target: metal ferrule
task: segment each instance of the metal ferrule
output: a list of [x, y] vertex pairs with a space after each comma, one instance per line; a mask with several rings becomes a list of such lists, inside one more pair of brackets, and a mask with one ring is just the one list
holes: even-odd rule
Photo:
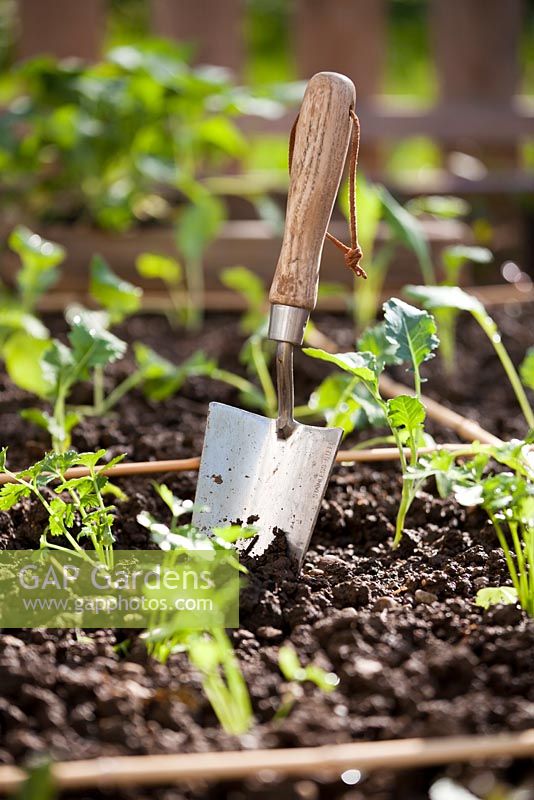
[[308, 310], [286, 305], [278, 304], [272, 304], [270, 313], [268, 337], [273, 340], [281, 342], [287, 342], [298, 346], [302, 345], [304, 337], [304, 330], [308, 321], [310, 312]]

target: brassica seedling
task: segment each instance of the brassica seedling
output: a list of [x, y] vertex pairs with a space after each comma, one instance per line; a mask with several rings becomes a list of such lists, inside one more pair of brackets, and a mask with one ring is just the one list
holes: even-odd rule
[[[226, 732], [237, 735], [247, 732], [253, 720], [250, 698], [245, 681], [231, 643], [222, 625], [203, 630], [188, 630], [176, 616], [161, 613], [155, 615], [143, 638], [151, 655], [164, 664], [174, 652], [184, 652], [201, 674], [203, 689], [218, 719]], [[167, 486], [154, 484], [157, 492], [171, 512], [171, 520], [169, 524], [162, 523], [143, 510], [138, 516], [137, 521], [150, 531], [152, 540], [172, 557], [175, 567], [180, 554], [186, 554], [192, 560], [198, 552], [210, 551], [218, 554], [220, 563], [226, 563], [232, 570], [242, 573], [247, 571], [240, 564], [234, 544], [238, 540], [256, 535], [255, 529], [236, 525], [214, 529], [210, 537], [198, 531], [189, 523], [182, 523], [182, 518], [192, 512], [193, 503], [176, 498]], [[213, 590], [215, 603], [223, 596], [225, 586]]]
[[21, 412], [23, 416], [46, 430], [50, 433], [54, 450], [61, 452], [68, 448], [70, 441], [70, 432], [80, 419], [80, 413], [67, 409], [67, 402], [73, 387], [80, 381], [87, 380], [95, 367], [104, 367], [122, 357], [126, 349], [126, 344], [108, 331], [102, 328], [91, 327], [82, 315], [74, 317], [68, 337], [70, 347], [55, 339], [42, 354], [39, 363], [34, 364], [34, 369], [42, 381], [42, 390], [40, 394], [52, 404], [52, 413], [35, 409], [26, 409]]
[[[496, 323], [487, 312], [483, 304], [475, 297], [455, 286], [407, 286], [404, 291], [406, 296], [422, 305], [426, 310], [447, 311], [451, 310], [456, 313], [463, 310], [470, 312], [490, 341], [506, 373], [529, 428], [534, 428], [534, 413], [523, 387], [521, 380], [503, 343], [500, 332]], [[528, 380], [531, 368], [528, 357], [522, 369], [523, 376]]]
[[[305, 348], [304, 352], [308, 355], [334, 364], [352, 377], [344, 392], [345, 401], [349, 410], [352, 404], [359, 404], [356, 388], [362, 386], [374, 404], [379, 407], [387, 423], [399, 452], [403, 475], [401, 500], [397, 516], [393, 547], [397, 547], [401, 540], [407, 514], [424, 480], [413, 475], [407, 467], [418, 465], [420, 447], [425, 443], [424, 424], [426, 411], [421, 400], [421, 379], [420, 369], [423, 363], [433, 357], [439, 342], [434, 318], [427, 311], [421, 311], [398, 299], [393, 299], [384, 304], [384, 323], [368, 334], [364, 341], [375, 351], [332, 354], [319, 349]], [[401, 395], [387, 401], [380, 394], [379, 379], [386, 363], [407, 363], [413, 374], [415, 396]], [[408, 459], [405, 454], [405, 445], [408, 449]]]
[[[2, 486], [0, 490], [0, 510], [5, 511], [10, 509], [24, 498], [32, 497], [38, 500], [47, 512], [48, 521], [39, 543], [42, 550], [58, 550], [73, 554], [82, 559], [93, 563], [92, 553], [81, 546], [80, 539], [88, 538], [91, 542], [97, 561], [110, 569], [113, 565], [113, 536], [114, 506], [106, 504], [104, 497], [111, 485], [102, 471], [121, 461], [122, 455], [105, 464], [99, 464], [106, 450], [90, 453], [77, 453], [73, 451], [62, 453], [52, 452], [30, 467], [16, 473], [11, 472], [6, 465], [7, 449], [3, 448], [0, 454], [0, 471], [8, 473], [13, 481]], [[84, 467], [89, 469], [89, 476], [67, 479], [66, 471], [74, 467]], [[71, 548], [56, 544], [50, 538], [64, 536]]]

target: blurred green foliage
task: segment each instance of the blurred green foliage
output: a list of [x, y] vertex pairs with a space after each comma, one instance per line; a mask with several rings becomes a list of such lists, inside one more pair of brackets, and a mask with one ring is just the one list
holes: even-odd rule
[[166, 218], [172, 210], [167, 200], [173, 196], [187, 200], [199, 215], [216, 203], [201, 183], [199, 176], [245, 154], [246, 142], [231, 119], [242, 112], [262, 113], [264, 104], [233, 84], [225, 70], [216, 67], [192, 68], [187, 64], [183, 47], [163, 40], [148, 40], [139, 44], [113, 47], [99, 63], [89, 66], [73, 60], [60, 62], [43, 55], [14, 67], [10, 77], [11, 101], [0, 119], [0, 167], [3, 177], [2, 204], [41, 219], [86, 219], [106, 228], [123, 231], [137, 221]]
[[[26, 136], [17, 160], [6, 159], [10, 133], [10, 115], [0, 121], [0, 170], [9, 177], [3, 193], [9, 201], [10, 185], [21, 195], [19, 177], [24, 176], [23, 190], [33, 214], [62, 217], [83, 213], [100, 225], [121, 230], [137, 219], [161, 219], [169, 210], [159, 198], [161, 185], [184, 193], [183, 168], [190, 173], [191, 151], [201, 172], [214, 166], [219, 170], [225, 158], [240, 158], [247, 171], [283, 172], [286, 168], [286, 136], [254, 136], [247, 152], [228, 123], [224, 131], [222, 119], [235, 112], [221, 98], [230, 85], [222, 71], [201, 74], [185, 65], [195, 49], [187, 44], [159, 44], [161, 58], [167, 58], [177, 74], [173, 89], [148, 56], [140, 69], [119, 65], [111, 56], [82, 76], [74, 66], [57, 68], [55, 76], [51, 65], [40, 59], [31, 66], [8, 69], [14, 54], [17, 32], [15, 0], [0, 0], [0, 103], [5, 105], [13, 95], [13, 84], [18, 81], [32, 96], [33, 110], [19, 100], [14, 123], [22, 128], [38, 116], [50, 115]], [[409, 100], [410, 105], [429, 105], [436, 99], [437, 83], [428, 28], [428, 0], [388, 0], [388, 23], [383, 84], [379, 90]], [[296, 0], [246, 0], [243, 5], [243, 33], [247, 50], [243, 79], [257, 90], [256, 102], [265, 104], [260, 113], [272, 113], [264, 102], [270, 98], [280, 99], [280, 83], [296, 80], [292, 17]], [[109, 0], [105, 44], [112, 54], [122, 47], [150, 48], [150, 10], [148, 0]], [[385, 168], [399, 180], [403, 173], [440, 167], [440, 151], [430, 139], [414, 137], [391, 146]], [[526, 0], [521, 40], [522, 92], [534, 94], [534, 0]], [[191, 118], [189, 132], [170, 130], [168, 117]], [[533, 167], [534, 144], [528, 140], [522, 148], [524, 166]], [[219, 119], [199, 131], [200, 119], [213, 112], [213, 94]], [[162, 128], [158, 144], [156, 133], [146, 131], [152, 122]], [[129, 71], [131, 80], [127, 92], [119, 85]], [[298, 102], [299, 87], [285, 92]], [[125, 152], [128, 135], [132, 144], [132, 158]], [[112, 168], [104, 149], [115, 152]], [[69, 188], [69, 197], [61, 196], [62, 183]], [[140, 168], [139, 150], [148, 156]], [[90, 160], [93, 180], [86, 179]], [[212, 86], [201, 89], [199, 83], [207, 80]], [[122, 139], [121, 150], [117, 158], [117, 141]], [[57, 95], [62, 83], [65, 90], [63, 97]], [[113, 105], [120, 110], [115, 120]], [[180, 161], [180, 170], [170, 167]], [[59, 148], [61, 168], [57, 169]], [[145, 127], [140, 119], [148, 117]]]

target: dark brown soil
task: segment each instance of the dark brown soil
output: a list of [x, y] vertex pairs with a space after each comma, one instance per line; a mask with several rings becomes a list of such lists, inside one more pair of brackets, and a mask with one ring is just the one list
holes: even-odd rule
[[[19, 763], [37, 753], [50, 753], [55, 760], [118, 754], [200, 752], [215, 749], [292, 747], [361, 740], [522, 730], [534, 726], [534, 624], [516, 607], [498, 607], [486, 612], [472, 604], [478, 588], [508, 582], [505, 560], [483, 515], [434, 498], [431, 485], [414, 505], [400, 550], [389, 549], [401, 483], [395, 466], [379, 465], [335, 469], [302, 573], [296, 576], [286, 555], [283, 539], [254, 565], [241, 601], [241, 627], [232, 635], [253, 702], [256, 725], [240, 739], [223, 734], [184, 655], [176, 654], [164, 667], [148, 657], [136, 635], [126, 631], [73, 632], [7, 631], [0, 639], [0, 763]], [[149, 403], [136, 392], [122, 402], [117, 414], [108, 420], [86, 420], [74, 436], [77, 449], [107, 448], [110, 456], [122, 452], [137, 460], [186, 456], [200, 452], [207, 402], [214, 399], [238, 403], [232, 388], [194, 378], [177, 397], [159, 404]], [[452, 380], [443, 378], [438, 361], [429, 364], [427, 392], [479, 420], [487, 429], [502, 435], [521, 435], [526, 432], [492, 349], [469, 320], [462, 320], [459, 374]], [[371, 775], [352, 789], [341, 782], [248, 783], [189, 790], [150, 790], [121, 794], [80, 793], [74, 797], [155, 798], [318, 798], [424, 798], [440, 770], [423, 770], [416, 773]], [[234, 318], [221, 317], [211, 321], [196, 339], [171, 331], [163, 318], [140, 318], [129, 323], [123, 333], [130, 339], [142, 339], [177, 362], [199, 348], [219, 357], [224, 367], [238, 370], [239, 332]], [[32, 401], [1, 378], [2, 443], [10, 445], [11, 463], [22, 466], [41, 454], [46, 438], [20, 421], [17, 410]], [[146, 547], [148, 533], [135, 522], [138, 511], [146, 509], [166, 520], [165, 510], [146, 479], [123, 480], [128, 500], [120, 504], [116, 530], [118, 548]], [[291, 641], [304, 662], [313, 661], [340, 676], [339, 687], [327, 695], [313, 685], [289, 686], [278, 670], [278, 648]], [[36, 508], [24, 504], [0, 516], [0, 547], [37, 548], [43, 520]], [[532, 342], [532, 310], [528, 307], [500, 312], [499, 321], [513, 357], [517, 362]], [[498, 763], [493, 771], [451, 769], [448, 774], [479, 787], [498, 778], [516, 784], [534, 780], [530, 765]], [[297, 359], [298, 401], [304, 401], [327, 368], [301, 356]], [[351, 345], [351, 334], [339, 318], [324, 319], [321, 326], [347, 350]], [[182, 498], [194, 496], [194, 473], [162, 478]], [[294, 694], [293, 710], [282, 720], [274, 717], [288, 691]], [[129, 366], [115, 367], [109, 381], [116, 381]], [[129, 638], [126, 655], [119, 655], [114, 646]], [[452, 432], [433, 430], [437, 438], [453, 440]]]

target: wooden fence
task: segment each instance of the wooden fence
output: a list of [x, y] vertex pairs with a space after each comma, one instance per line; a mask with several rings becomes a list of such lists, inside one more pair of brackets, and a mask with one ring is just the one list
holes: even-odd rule
[[[358, 106], [363, 122], [363, 157], [368, 172], [380, 173], [381, 157], [389, 143], [411, 136], [429, 136], [440, 145], [444, 154], [457, 150], [481, 158], [485, 169], [468, 159], [433, 176], [433, 185], [419, 188], [448, 192], [478, 192], [527, 191], [532, 188], [532, 178], [519, 168], [519, 146], [524, 139], [534, 136], [534, 101], [518, 95], [521, 80], [520, 39], [524, 9], [522, 0], [429, 0], [427, 7], [428, 34], [436, 70], [439, 93], [438, 103], [428, 110], [409, 108], [381, 94], [387, 48], [387, 28], [391, 0], [287, 0], [291, 5], [291, 39], [299, 77], [305, 78], [317, 71], [328, 69], [344, 72], [354, 80], [358, 91]], [[153, 33], [195, 43], [198, 61], [231, 67], [239, 75], [247, 52], [243, 34], [244, 0], [147, 0]], [[106, 23], [106, 0], [17, 0], [19, 15], [19, 57], [26, 57], [45, 52], [64, 57], [77, 55], [91, 60], [100, 56]], [[287, 119], [272, 123], [260, 122], [264, 129], [287, 131]]]

